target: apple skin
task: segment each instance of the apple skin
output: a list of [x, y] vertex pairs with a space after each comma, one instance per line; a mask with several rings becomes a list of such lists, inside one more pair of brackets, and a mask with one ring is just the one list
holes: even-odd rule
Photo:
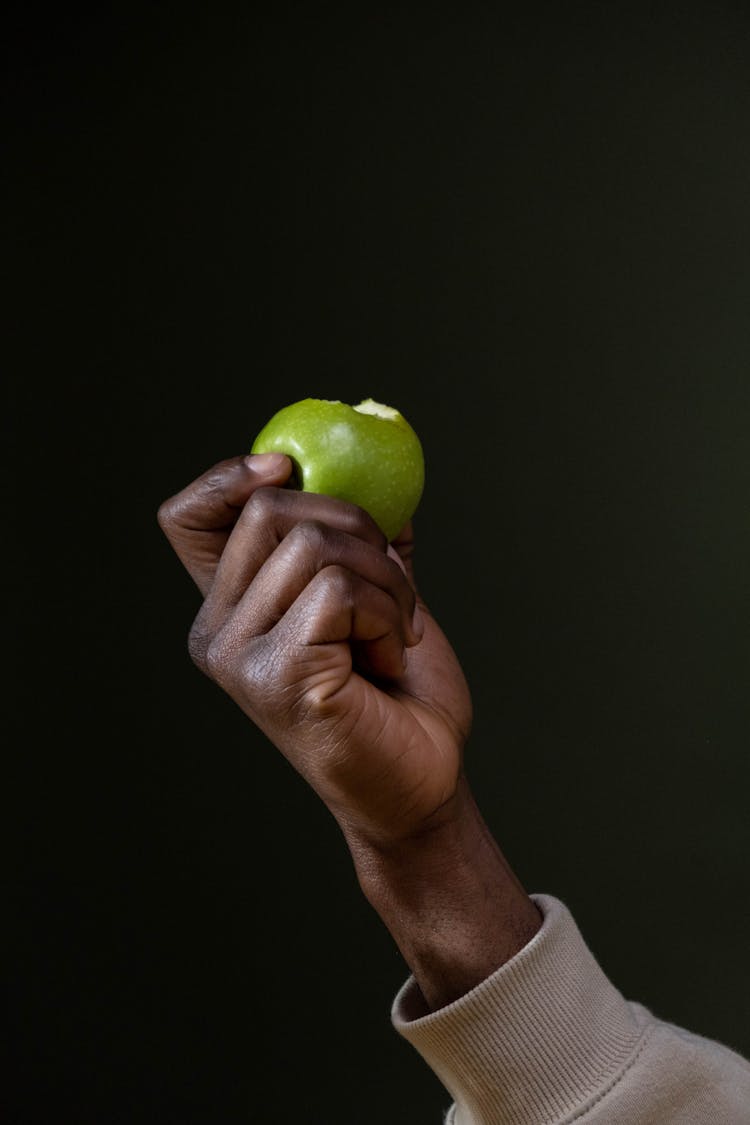
[[278, 452], [286, 454], [293, 462], [297, 486], [303, 491], [324, 494], [357, 504], [369, 513], [390, 541], [394, 538], [416, 511], [423, 492], [425, 472], [423, 450], [416, 432], [397, 410], [367, 399], [355, 407], [336, 400], [305, 398], [284, 407], [274, 414], [258, 434], [252, 445], [251, 453]]

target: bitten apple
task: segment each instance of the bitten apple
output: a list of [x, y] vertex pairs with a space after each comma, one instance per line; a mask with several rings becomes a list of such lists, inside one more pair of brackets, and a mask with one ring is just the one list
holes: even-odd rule
[[279, 409], [259, 432], [252, 445], [251, 453], [280, 452], [289, 456], [294, 466], [294, 484], [304, 491], [325, 494], [357, 504], [369, 513], [390, 541], [394, 538], [416, 511], [423, 492], [425, 471], [422, 445], [415, 431], [398, 410], [369, 398], [353, 406], [337, 400], [306, 398]]

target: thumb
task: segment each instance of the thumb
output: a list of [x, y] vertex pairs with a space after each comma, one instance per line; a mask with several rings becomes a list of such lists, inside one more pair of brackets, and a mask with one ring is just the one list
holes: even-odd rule
[[234, 457], [218, 463], [180, 491], [162, 503], [158, 511], [158, 522], [172, 547], [204, 596], [210, 587], [223, 550], [242, 509], [254, 491], [264, 485], [283, 485], [291, 473], [292, 463], [285, 455], [273, 453]]

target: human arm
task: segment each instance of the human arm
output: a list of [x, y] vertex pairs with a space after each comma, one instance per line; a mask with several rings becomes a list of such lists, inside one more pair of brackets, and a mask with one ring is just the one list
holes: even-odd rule
[[232, 697], [310, 783], [338, 822], [352, 856], [363, 891], [391, 933], [420, 986], [428, 1007], [439, 1007], [467, 991], [521, 948], [541, 924], [539, 914], [489, 833], [464, 778], [463, 753], [471, 722], [470, 694], [454, 652], [414, 587], [410, 528], [390, 546], [367, 515], [350, 504], [282, 488], [292, 468], [285, 456], [232, 458], [214, 467], [160, 507], [159, 523], [205, 599], [189, 633], [194, 662]]
[[204, 598], [190, 634], [190, 651], [198, 666], [221, 686], [304, 776], [337, 820], [351, 853], [361, 887], [401, 950], [412, 974], [394, 1006], [394, 1024], [423, 1056], [454, 1097], [455, 1125], [531, 1125], [578, 1120], [604, 1125], [740, 1122], [750, 1098], [750, 1067], [733, 1052], [657, 1020], [645, 1009], [627, 1002], [600, 970], [562, 903], [525, 892], [490, 834], [468, 787], [462, 759], [471, 723], [470, 696], [455, 654], [414, 588], [409, 529], [391, 546], [358, 508], [281, 488], [291, 469], [285, 457], [225, 461], [161, 506], [159, 522]]

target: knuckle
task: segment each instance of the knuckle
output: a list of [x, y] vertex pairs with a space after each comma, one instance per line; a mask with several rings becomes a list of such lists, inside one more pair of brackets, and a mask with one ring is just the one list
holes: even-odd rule
[[312, 553], [318, 555], [322, 553], [333, 536], [332, 530], [318, 520], [304, 520], [296, 525], [289, 534], [292, 540], [292, 548], [308, 554]]
[[156, 515], [158, 525], [163, 532], [167, 533], [174, 521], [174, 499], [171, 497], [162, 502], [158, 507]]
[[371, 515], [365, 509], [352, 504], [350, 511], [351, 533], [357, 537], [368, 540], [385, 552], [387, 548], [388, 540]]
[[283, 680], [283, 669], [281, 656], [275, 648], [259, 640], [247, 654], [242, 666], [242, 679], [243, 689], [247, 697], [257, 705], [270, 707], [279, 690], [279, 685]]
[[352, 606], [354, 599], [354, 574], [344, 566], [332, 564], [320, 571], [320, 580], [328, 597], [334, 600], [339, 604]]
[[205, 668], [208, 676], [220, 685], [228, 680], [231, 663], [228, 648], [221, 633], [211, 639], [206, 648], [205, 655]]
[[254, 491], [246, 506], [246, 510], [250, 516], [264, 522], [272, 517], [279, 508], [279, 496], [280, 490], [271, 486], [264, 485]]
[[188, 650], [190, 657], [195, 665], [202, 671], [207, 672], [207, 652], [211, 642], [211, 636], [205, 631], [198, 617], [191, 627], [188, 636]]

